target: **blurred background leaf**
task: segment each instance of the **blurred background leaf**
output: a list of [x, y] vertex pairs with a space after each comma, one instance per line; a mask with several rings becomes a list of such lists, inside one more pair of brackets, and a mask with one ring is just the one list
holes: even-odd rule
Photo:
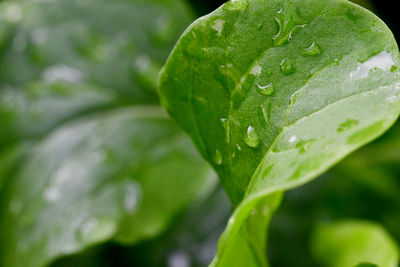
[[194, 149], [190, 141], [167, 117], [158, 105], [155, 80], [158, 72], [180, 34], [193, 19], [191, 10], [181, 1], [148, 0], [84, 1], [8, 1], [0, 4], [0, 191], [0, 266], [45, 266], [57, 257], [83, 251], [95, 245], [109, 240], [130, 245], [153, 238], [170, 226], [176, 216], [197, 200], [204, 198], [215, 188], [215, 175]]
[[398, 266], [399, 258], [398, 251], [398, 247], [390, 236], [380, 225], [364, 221], [352, 221], [341, 221], [330, 224], [322, 224], [317, 227], [313, 234], [312, 243], [312, 249], [316, 258], [326, 266], [335, 267], [366, 267], [371, 266], [390, 267], [394, 267]]

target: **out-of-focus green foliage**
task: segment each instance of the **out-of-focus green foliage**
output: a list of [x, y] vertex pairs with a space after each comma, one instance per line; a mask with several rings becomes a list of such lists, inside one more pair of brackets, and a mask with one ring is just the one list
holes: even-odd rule
[[398, 248], [390, 236], [383, 228], [376, 224], [362, 221], [341, 221], [330, 225], [326, 224], [319, 225], [316, 229], [313, 235], [312, 244], [313, 249], [316, 259], [322, 262], [325, 266], [336, 267], [363, 267], [371, 266], [390, 267], [397, 267], [399, 262]]
[[[46, 133], [55, 126], [77, 115], [97, 109], [132, 104], [157, 103], [156, 84], [158, 72], [178, 37], [192, 19], [191, 13], [181, 1], [163, 1], [159, 0], [147, 1], [137, 0], [97, 1], [64, 0], [60, 1], [9, 1], [0, 5], [0, 115], [2, 119], [2, 129], [0, 133], [0, 149], [5, 145], [22, 138], [31, 138]], [[80, 84], [71, 87], [67, 84]]]
[[214, 174], [193, 148], [189, 140], [166, 116], [158, 105], [155, 87], [159, 69], [180, 34], [192, 19], [191, 13], [180, 0], [168, 1], [155, 0], [81, 1], [12, 1], [0, 3], [0, 103], [0, 266], [45, 266], [58, 257], [82, 251], [90, 246], [110, 240], [121, 243], [132, 244], [153, 238], [164, 231], [178, 214], [196, 200], [208, 194], [215, 184]]

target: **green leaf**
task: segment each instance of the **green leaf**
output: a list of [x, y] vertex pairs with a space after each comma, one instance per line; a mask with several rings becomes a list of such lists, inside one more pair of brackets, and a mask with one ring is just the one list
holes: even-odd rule
[[[189, 133], [203, 157], [213, 164], [225, 189], [236, 208], [219, 245], [219, 250], [211, 266], [265, 266], [266, 262], [263, 255], [264, 239], [252, 240], [254, 236], [259, 236], [260, 226], [248, 227], [251, 213], [266, 225], [279, 200], [280, 191], [296, 187], [316, 177], [351, 152], [379, 136], [394, 123], [400, 112], [400, 81], [398, 48], [391, 32], [381, 20], [368, 11], [347, 1], [331, 0], [305, 0], [295, 1], [273, 0], [236, 0], [227, 3], [212, 13], [194, 22], [179, 40], [160, 76], [159, 90], [163, 106], [184, 130]], [[262, 212], [262, 206], [268, 207], [268, 212]]]
[[213, 184], [213, 174], [190, 145], [190, 141], [164, 116], [159, 107], [137, 107], [100, 114], [96, 114], [65, 125], [59, 128], [34, 147], [30, 152], [25, 163], [18, 166], [19, 170], [3, 195], [2, 218], [0, 230], [3, 242], [0, 255], [4, 266], [43, 266], [57, 256], [74, 253], [94, 244], [113, 238], [119, 241], [132, 243], [155, 236], [168, 226], [172, 216], [208, 191]]
[[173, 46], [177, 37], [192, 20], [192, 15], [188, 8], [179, 0], [172, 1], [158, 0], [147, 1], [141, 0], [129, 0], [107, 1], [88, 0], [84, 2], [77, 0], [66, 1], [34, 2], [26, 0], [4, 2], [0, 4], [0, 26], [5, 29], [0, 31], [0, 45], [2, 53], [0, 80], [17, 87], [27, 81], [40, 78], [46, 81], [62, 80], [73, 81], [93, 82], [100, 87], [110, 87], [122, 94], [132, 98], [136, 101], [157, 102], [155, 90], [158, 72]]
[[314, 254], [317, 259], [326, 266], [339, 267], [371, 267], [375, 266], [384, 267], [397, 267], [399, 259], [398, 251], [398, 247], [388, 233], [381, 226], [374, 223], [359, 221], [343, 221], [332, 224], [320, 225], [316, 228], [312, 241], [312, 245]]
[[100, 110], [109, 109], [121, 106], [125, 104], [117, 94], [109, 89], [101, 88], [87, 84], [62, 82], [45, 83], [41, 82], [30, 83], [19, 88], [5, 87], [0, 90], [0, 115], [1, 119], [0, 144], [0, 150], [14, 143], [29, 139], [33, 139], [44, 135], [57, 126], [69, 120], [82, 115]]
[[215, 178], [208, 165], [200, 158], [187, 137], [166, 116], [157, 104], [156, 86], [158, 71], [180, 33], [191, 19], [191, 13], [180, 0], [153, 0], [73, 1], [13, 1], [0, 4], [0, 45], [1, 49], [0, 68], [0, 76], [0, 266], [26, 266], [38, 267], [47, 265], [60, 256], [80, 252], [96, 244], [108, 241], [133, 244], [152, 238], [165, 231], [177, 215], [195, 201], [207, 195], [215, 185]]

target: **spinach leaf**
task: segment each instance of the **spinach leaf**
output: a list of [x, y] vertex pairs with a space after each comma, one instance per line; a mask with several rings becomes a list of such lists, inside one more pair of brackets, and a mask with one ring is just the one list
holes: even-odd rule
[[[3, 195], [2, 218], [0, 232], [5, 245], [1, 246], [1, 258], [4, 266], [42, 266], [57, 256], [76, 252], [93, 244], [110, 239], [127, 243], [134, 243], [154, 236], [165, 229], [174, 214], [208, 191], [213, 182], [213, 175], [190, 145], [189, 141], [164, 115], [159, 107], [135, 107], [90, 116], [67, 124], [59, 128], [39, 143], [28, 153], [26, 162], [18, 166], [19, 170]], [[179, 193], [173, 188], [181, 188]]]
[[373, 223], [361, 221], [343, 221], [332, 224], [324, 225], [319, 225], [315, 231], [312, 241], [313, 250], [316, 257], [327, 266], [338, 267], [371, 267], [375, 266], [384, 267], [394, 267], [398, 266], [399, 257], [398, 252], [398, 247], [388, 233], [379, 225]]
[[339, 0], [308, 0], [294, 1], [272, 0], [232, 0], [210, 14], [194, 22], [179, 40], [160, 76], [159, 90], [163, 106], [184, 130], [190, 134], [199, 151], [214, 167], [233, 204], [236, 208], [219, 243], [219, 250], [211, 266], [262, 266], [267, 265], [264, 254], [265, 248], [264, 229], [279, 202], [281, 191], [296, 187], [316, 177], [351, 152], [379, 136], [392, 125], [399, 115], [400, 105], [400, 80], [398, 48], [391, 32], [381, 20], [368, 11], [350, 2]]
[[74, 1], [15, 1], [0, 3], [0, 69], [0, 122], [0, 266], [43, 266], [60, 256], [78, 252], [96, 244], [111, 240], [120, 243], [137, 243], [156, 236], [166, 229], [180, 211], [211, 191], [215, 185], [214, 176], [209, 167], [198, 155], [188, 139], [166, 116], [157, 103], [155, 88], [157, 73], [178, 35], [191, 19], [191, 13], [181, 1], [155, 0]]
[[[4, 2], [0, 4], [0, 46], [1, 50], [0, 67], [0, 114], [2, 122], [0, 134], [0, 148], [22, 139], [39, 137], [59, 124], [78, 115], [100, 109], [124, 105], [159, 103], [155, 92], [158, 72], [173, 46], [178, 36], [192, 20], [191, 11], [180, 1], [154, 0], [150, 1], [136, 0], [101, 1], [91, 0], [83, 2], [78, 0], [66, 1], [21, 1]], [[69, 87], [70, 83], [80, 85]], [[50, 107], [54, 112], [47, 112]]]

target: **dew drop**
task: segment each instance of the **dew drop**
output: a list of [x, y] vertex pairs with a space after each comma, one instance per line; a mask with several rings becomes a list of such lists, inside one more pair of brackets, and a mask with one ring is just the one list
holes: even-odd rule
[[242, 150], [241, 146], [238, 144], [235, 145], [237, 150], [240, 151]]
[[158, 18], [154, 20], [154, 29], [155, 29], [154, 33], [154, 37], [156, 42], [162, 45], [167, 43], [168, 42], [169, 42], [171, 32], [173, 32], [173, 25], [170, 17], [165, 15], [163, 15], [158, 17]]
[[290, 106], [296, 105], [295, 104], [299, 95], [299, 92], [301, 91], [297, 91], [293, 93], [290, 98]]
[[222, 154], [220, 150], [218, 148], [215, 152], [214, 157], [213, 159], [215, 164], [220, 165], [221, 165], [223, 160], [222, 158]]
[[296, 143], [297, 137], [294, 135], [290, 137], [289, 142], [289, 143], [293, 144], [295, 141]]
[[296, 148], [300, 150], [299, 151], [301, 154], [306, 152], [309, 148], [315, 141], [316, 140], [312, 139], [310, 140], [301, 140], [296, 144]]
[[140, 185], [136, 182], [133, 181], [126, 185], [124, 189], [125, 190], [124, 195], [124, 207], [125, 211], [129, 214], [132, 214], [137, 211], [140, 201], [141, 201], [142, 193]]
[[57, 81], [75, 82], [79, 82], [84, 80], [85, 76], [83, 72], [78, 69], [74, 68], [68, 66], [63, 64], [58, 64], [60, 65], [55, 65], [48, 68], [43, 71], [42, 76], [42, 77], [44, 81], [49, 83]]
[[277, 13], [275, 19], [278, 25], [278, 31], [276, 35], [272, 37], [273, 42], [273, 46], [278, 47], [276, 46], [281, 46], [288, 43], [292, 39], [295, 32], [305, 27], [307, 25], [301, 22], [303, 22], [299, 16], [297, 11], [293, 8], [286, 9], [285, 11], [281, 8]]
[[44, 200], [45, 200], [50, 203], [54, 203], [58, 201], [60, 199], [61, 195], [61, 193], [59, 189], [55, 186], [51, 186], [44, 190], [43, 196]]
[[225, 118], [221, 118], [222, 125], [225, 131], [225, 139], [226, 143], [229, 143], [230, 142], [229, 129], [229, 124], [227, 119]]
[[250, 73], [251, 74], [255, 76], [256, 76], [260, 75], [262, 71], [262, 67], [258, 65], [257, 65], [253, 67]]
[[212, 28], [213, 29], [217, 32], [218, 35], [221, 35], [224, 28], [224, 25], [225, 21], [221, 19], [216, 19], [218, 20], [215, 20], [213, 25]]
[[250, 126], [249, 126], [247, 130], [246, 134], [244, 138], [244, 141], [249, 147], [256, 148], [260, 145], [260, 139], [255, 130], [254, 127]]
[[261, 105], [261, 111], [262, 117], [265, 123], [268, 124], [270, 120], [270, 112], [268, 102], [267, 104]]
[[316, 56], [321, 55], [322, 51], [318, 44], [315, 42], [313, 42], [310, 47], [307, 48], [302, 50], [302, 55], [306, 57], [309, 56]]
[[6, 5], [5, 14], [5, 18], [10, 22], [17, 22], [21, 20], [23, 15], [22, 9], [19, 4], [15, 3], [11, 3]]
[[346, 121], [339, 125], [338, 130], [337, 128], [337, 132], [344, 132], [358, 126], [359, 125], [359, 121], [357, 120], [351, 119], [347, 119]]
[[282, 61], [280, 65], [281, 71], [285, 76], [288, 76], [292, 74], [296, 71], [295, 65], [289, 60], [287, 59], [282, 60]]
[[258, 89], [261, 94], [269, 96], [270, 95], [274, 92], [274, 87], [273, 83], [269, 83], [269, 84], [263, 86], [259, 84], [257, 84]]
[[110, 220], [102, 220], [92, 217], [87, 220], [83, 222], [77, 231], [77, 238], [80, 242], [85, 243], [90, 243], [99, 242], [104, 240], [110, 237], [114, 233], [116, 229], [116, 223]]

